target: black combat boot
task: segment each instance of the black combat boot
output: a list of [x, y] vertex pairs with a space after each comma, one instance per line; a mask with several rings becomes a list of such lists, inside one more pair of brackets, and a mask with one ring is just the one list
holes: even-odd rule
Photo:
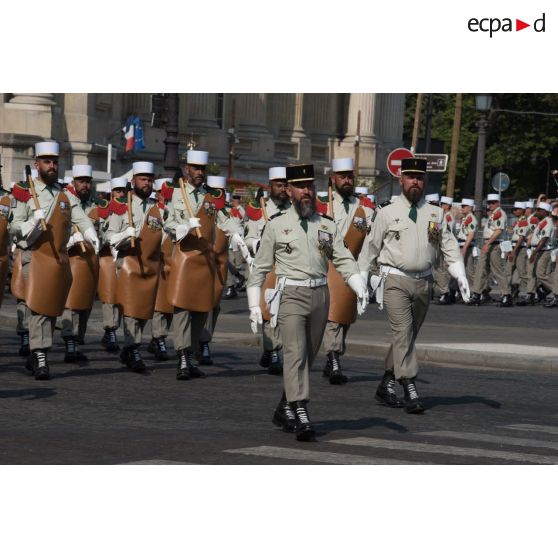
[[186, 350], [178, 350], [177, 353], [178, 361], [176, 379], [182, 381], [191, 380], [191, 377], [186, 356]]
[[295, 416], [295, 433], [297, 441], [309, 441], [314, 439], [315, 435], [315, 430], [309, 418], [306, 406], [306, 401], [296, 401], [289, 404]]
[[270, 351], [264, 350], [261, 357], [258, 365], [264, 368], [268, 368], [270, 366], [271, 360], [271, 355], [272, 351]]
[[209, 366], [213, 364], [213, 360], [212, 360], [209, 346], [209, 342], [199, 342], [199, 348], [198, 365], [207, 365]]
[[198, 367], [194, 363], [194, 357], [193, 352], [189, 351], [185, 351], [186, 355], [186, 359], [189, 370], [190, 376], [193, 378], [203, 378], [207, 375]]
[[234, 299], [238, 298], [238, 295], [235, 287], [231, 286], [226, 289], [225, 293], [222, 298], [225, 300]]
[[142, 359], [137, 345], [132, 345], [124, 348], [120, 355], [121, 362], [134, 372], [143, 372], [147, 369]]
[[101, 341], [102, 346], [106, 349], [107, 352], [115, 352], [119, 350], [119, 346], [117, 341], [116, 330], [115, 328], [105, 328], [105, 332]]
[[237, 277], [237, 281], [235, 287], [238, 292], [245, 292], [246, 290], [246, 279], [244, 276], [240, 275]]
[[156, 360], [161, 361], [168, 361], [168, 355], [166, 343], [164, 337], [160, 337], [158, 338], [152, 338], [148, 346], [147, 351], [155, 355]]
[[480, 298], [479, 305], [483, 304], [492, 303], [493, 301], [489, 293], [490, 292], [484, 291], [480, 294]]
[[20, 339], [20, 341], [19, 356], [26, 357], [30, 355], [29, 334], [28, 330], [25, 332], [19, 333]]
[[283, 365], [280, 358], [278, 350], [272, 350], [270, 356], [270, 362], [268, 368], [268, 374], [275, 375], [282, 375], [283, 371]]
[[473, 292], [468, 303], [466, 304], [470, 305], [475, 306], [480, 306], [481, 302], [481, 295], [478, 293]]
[[536, 302], [540, 303], [544, 302], [546, 298], [549, 293], [549, 291], [541, 285], [539, 285], [536, 290]]
[[294, 413], [286, 399], [285, 391], [283, 393], [282, 397], [276, 408], [272, 419], [272, 423], [277, 426], [282, 428], [286, 432], [295, 432], [296, 424], [295, 414]]
[[535, 294], [533, 293], [527, 293], [525, 298], [521, 300], [520, 300], [515, 304], [518, 306], [526, 306], [530, 305], [531, 306], [535, 304]]
[[32, 371], [35, 378], [37, 380], [45, 381], [50, 379], [49, 367], [48, 367], [46, 350], [42, 349], [34, 349], [27, 359], [26, 366], [28, 370]]
[[64, 363], [86, 362], [88, 360], [87, 356], [77, 349], [78, 344], [75, 335], [70, 337], [64, 337], [65, 347], [65, 352]]
[[349, 379], [344, 375], [342, 373], [341, 366], [339, 358], [339, 353], [336, 351], [331, 351], [327, 353], [327, 361], [323, 371], [323, 377], [329, 379], [330, 384], [335, 385], [340, 385], [346, 383]]
[[383, 378], [376, 391], [375, 398], [379, 403], [386, 405], [390, 407], [399, 408], [403, 407], [403, 404], [396, 394], [395, 387], [396, 383], [393, 371], [389, 370], [384, 373]]
[[544, 304], [544, 307], [547, 308], [553, 308], [558, 307], [558, 295], [555, 294], [552, 299], [548, 302]]
[[438, 301], [438, 305], [449, 305], [453, 304], [453, 297], [452, 297], [450, 292], [446, 292], [441, 295]]
[[499, 307], [513, 307], [513, 303], [512, 298], [510, 294], [506, 294], [505, 296], [504, 294], [499, 304]]
[[398, 380], [403, 387], [405, 402], [405, 412], [413, 414], [419, 414], [424, 412], [424, 408], [421, 403], [416, 389], [416, 385], [414, 379], [404, 378]]

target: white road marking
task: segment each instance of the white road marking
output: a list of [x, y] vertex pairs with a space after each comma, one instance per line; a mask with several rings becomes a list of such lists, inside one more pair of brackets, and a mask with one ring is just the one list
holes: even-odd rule
[[433, 431], [431, 432], [420, 432], [421, 436], [426, 436], [443, 437], [476, 442], [482, 442], [505, 445], [541, 448], [546, 448], [558, 450], [558, 442], [554, 442], [541, 440], [537, 440], [532, 438], [526, 438], [506, 437], [488, 434], [477, 433], [442, 431]]
[[182, 462], [169, 460], [157, 459], [153, 459], [149, 460], [143, 460], [127, 462], [120, 463], [119, 465], [193, 465], [193, 463]]
[[550, 434], [554, 434], [558, 435], [558, 427], [556, 426], [539, 425], [531, 424], [510, 424], [512, 425], [500, 426], [500, 428], [503, 428], [515, 430], [519, 430], [537, 432], [541, 432]]
[[547, 464], [558, 464], [558, 456], [552, 457], [540, 455], [475, 448], [467, 448], [445, 445], [439, 445], [424, 443], [420, 443], [361, 437], [345, 439], [332, 440], [328, 443], [335, 443], [344, 445], [369, 447], [401, 451], [405, 451], [436, 454], [474, 458], [496, 459], [510, 461], [514, 461], [526, 463]]

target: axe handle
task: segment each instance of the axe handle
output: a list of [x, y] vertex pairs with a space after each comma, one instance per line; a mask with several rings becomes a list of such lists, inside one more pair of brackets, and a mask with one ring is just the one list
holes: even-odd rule
[[[36, 210], [41, 209], [36, 192], [34, 182], [33, 182], [31, 174], [27, 174], [27, 180], [29, 184], [31, 193], [34, 203], [35, 208]], [[47, 231], [47, 225], [45, 219], [41, 219], [40, 221], [41, 225], [41, 229], [44, 231]]]
[[333, 210], [333, 188], [332, 183], [330, 177], [328, 184], [328, 216], [332, 218], [334, 217]]
[[260, 199], [260, 207], [262, 211], [263, 216], [266, 223], [268, 222], [268, 215], [266, 207], [266, 202], [264, 197], [262, 196]]
[[[79, 243], [81, 248], [81, 252], [84, 253], [88, 252], [83, 241], [80, 241]], [[73, 225], [72, 228], [72, 232], [75, 233], [79, 232], [79, 228], [75, 225]]]
[[[132, 211], [132, 197], [131, 190], [128, 190], [127, 195], [127, 207], [128, 223], [129, 227], [134, 227]], [[135, 237], [132, 237], [130, 240], [131, 247], [135, 249]]]
[[[193, 211], [188, 197], [186, 191], [184, 181], [181, 176], [179, 179], [179, 184], [181, 189], [181, 193], [188, 212], [190, 217], [194, 217]], [[201, 232], [197, 226], [195, 229], [196, 235], [198, 238], [202, 238]]]

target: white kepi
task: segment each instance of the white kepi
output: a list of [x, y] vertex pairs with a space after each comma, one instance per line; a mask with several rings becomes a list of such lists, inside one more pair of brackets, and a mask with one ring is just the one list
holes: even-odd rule
[[134, 176], [140, 174], [149, 174], [154, 175], [154, 164], [151, 162], [140, 161], [135, 163], [134, 161], [132, 171]]
[[222, 176], [217, 176], [211, 175], [207, 177], [207, 185], [210, 187], [220, 189], [225, 189], [226, 187], [226, 178]]
[[92, 178], [93, 176], [92, 165], [73, 165], [72, 170], [72, 174], [73, 178], [79, 178], [84, 177]]
[[500, 195], [495, 193], [493, 194], [491, 193], [487, 195], [487, 202], [494, 201], [500, 202]]
[[39, 142], [35, 144], [35, 157], [45, 157], [49, 156], [54, 157], [59, 157], [59, 143], [51, 141], [46, 142]]
[[353, 159], [349, 157], [350, 158], [337, 158], [332, 160], [332, 170], [334, 173], [339, 172], [348, 172], [354, 170], [354, 164]]
[[192, 165], [197, 165], [204, 166], [208, 164], [208, 152], [205, 151], [189, 150], [187, 152], [187, 164]]
[[453, 204], [453, 197], [443, 196], [440, 198], [440, 203], [451, 205]]
[[113, 190], [119, 188], [126, 188], [128, 181], [126, 177], [116, 177], [110, 180], [111, 190]]
[[276, 180], [286, 180], [286, 167], [273, 167], [269, 169], [269, 181]]

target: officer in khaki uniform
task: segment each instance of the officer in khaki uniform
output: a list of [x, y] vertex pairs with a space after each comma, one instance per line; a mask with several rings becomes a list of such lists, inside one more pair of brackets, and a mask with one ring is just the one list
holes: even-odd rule
[[486, 288], [491, 272], [497, 282], [502, 295], [501, 306], [508, 306], [511, 299], [511, 290], [504, 269], [502, 254], [500, 249], [501, 235], [506, 228], [507, 216], [505, 212], [500, 206], [500, 198], [499, 194], [488, 194], [487, 198], [487, 202], [489, 213], [483, 232], [483, 244], [477, 264], [473, 287], [473, 293], [471, 297], [470, 303], [476, 305], [481, 305], [481, 294]]
[[385, 308], [394, 338], [385, 359], [385, 374], [375, 396], [378, 401], [392, 407], [401, 406], [395, 391], [395, 379], [403, 386], [405, 398], [405, 410], [410, 413], [420, 413], [424, 411], [416, 390], [415, 380], [418, 370], [415, 342], [427, 312], [432, 292], [432, 267], [442, 252], [447, 263], [450, 275], [456, 279], [464, 301], [469, 299], [469, 290], [462, 258], [454, 234], [444, 225], [443, 210], [425, 201], [423, 197], [426, 180], [426, 159], [402, 159], [400, 182], [402, 193], [393, 203], [385, 204], [376, 214], [370, 248], [370, 266], [379, 263], [381, 278], [372, 278], [376, 286], [376, 301]]
[[[282, 211], [286, 211], [291, 205], [287, 191], [286, 167], [273, 167], [268, 170], [269, 186], [269, 198], [265, 199], [265, 216], [262, 210], [258, 208], [253, 212], [252, 205], [248, 205], [246, 211], [248, 219], [248, 228], [245, 241], [254, 256], [256, 255], [263, 231], [268, 220]], [[267, 368], [269, 374], [278, 375], [283, 372], [283, 365], [281, 361], [280, 352], [282, 348], [282, 343], [279, 326], [271, 327], [270, 322], [264, 318], [262, 326], [263, 352], [259, 362], [260, 366]]]
[[[328, 214], [332, 214], [340, 235], [344, 239], [351, 225], [356, 222], [365, 229], [367, 234], [357, 257], [360, 270], [364, 268], [368, 259], [369, 230], [366, 220], [366, 212], [362, 209], [365, 216], [364, 222], [360, 222], [360, 218], [356, 216], [357, 209], [361, 208], [360, 200], [355, 196], [354, 183], [354, 163], [351, 157], [332, 159], [331, 179], [333, 188], [332, 198], [333, 208], [331, 213], [328, 206]], [[324, 334], [324, 347], [327, 359], [323, 372], [323, 376], [328, 379], [330, 384], [335, 385], [347, 383], [347, 377], [343, 374], [340, 360], [340, 356], [345, 353], [346, 337], [350, 328], [350, 323], [338, 323], [328, 319]], [[368, 281], [368, 271], [361, 271], [366, 286]]]
[[[186, 173], [188, 180], [185, 185], [185, 191], [192, 213], [190, 214], [187, 206], [182, 198], [181, 188], [174, 188], [172, 199], [167, 206], [168, 215], [164, 225], [165, 232], [171, 235], [175, 243], [175, 255], [179, 243], [192, 231], [200, 227], [200, 218], [195, 217], [201, 211], [209, 212], [217, 227], [228, 237], [234, 237], [236, 241], [244, 241], [241, 237], [242, 231], [238, 223], [231, 219], [225, 208], [217, 209], [204, 201], [206, 196], [214, 191], [206, 185], [206, 169], [208, 162], [208, 152], [195, 150], [189, 150], [187, 154]], [[174, 347], [178, 355], [177, 380], [187, 380], [204, 377], [205, 373], [193, 362], [194, 352], [198, 347], [210, 310], [204, 311], [194, 311], [174, 305], [173, 327]], [[188, 288], [195, 289], [191, 284], [191, 279], [185, 276], [176, 279], [189, 284]], [[218, 200], [225, 200], [223, 191], [217, 190]], [[172, 270], [176, 263], [171, 263], [171, 282], [173, 274], [180, 273]]]
[[[524, 216], [525, 208], [525, 202], [517, 201], [514, 204], [513, 214], [516, 220], [513, 224], [511, 240], [512, 248], [511, 252], [507, 255], [506, 270], [506, 274], [510, 285], [510, 289], [515, 289], [515, 295], [519, 292], [527, 292], [528, 273], [527, 262], [527, 254], [526, 239], [528, 232], [529, 225], [527, 217]], [[513, 287], [514, 283], [517, 286]]]
[[[35, 145], [35, 167], [39, 174], [34, 184], [39, 206], [37, 210], [30, 189], [19, 188], [10, 226], [10, 230], [22, 252], [22, 272], [26, 282], [26, 303], [30, 311], [29, 325], [31, 354], [25, 366], [32, 371], [37, 380], [49, 380], [50, 375], [47, 359], [47, 351], [51, 348], [53, 332], [57, 316], [62, 314], [71, 283], [71, 276], [66, 245], [72, 233], [72, 227], [76, 225], [83, 234], [82, 239], [98, 249], [99, 241], [91, 220], [86, 215], [80, 205], [78, 198], [69, 192], [62, 191], [58, 179], [58, 168], [59, 146], [57, 142], [40, 142]], [[43, 222], [47, 223], [48, 232], [43, 232], [41, 227]], [[55, 292], [48, 292], [51, 287]]]
[[[144, 327], [153, 314], [160, 268], [157, 264], [155, 277], [145, 265], [146, 260], [156, 260], [153, 253], [150, 258], [146, 251], [146, 247], [139, 237], [147, 227], [160, 235], [158, 247], [155, 251], [158, 261], [160, 254], [160, 246], [162, 238], [162, 215], [158, 208], [152, 211], [156, 204], [150, 197], [152, 192], [154, 176], [154, 166], [152, 162], [133, 162], [133, 176], [132, 181], [133, 193], [131, 197], [132, 223], [130, 224], [127, 210], [120, 212], [113, 211], [110, 215], [105, 237], [110, 246], [117, 254], [117, 293], [118, 305], [122, 307], [124, 335], [124, 347], [120, 354], [120, 361], [134, 372], [144, 372], [146, 368], [139, 351]], [[127, 266], [123, 276], [124, 267], [141, 261], [142, 272], [131, 273], [131, 280], [127, 279]], [[144, 306], [130, 311], [123, 302], [124, 296], [128, 299], [145, 298], [134, 306]], [[135, 305], [130, 302], [130, 307]]]
[[477, 229], [477, 220], [474, 214], [474, 199], [463, 198], [461, 202], [461, 208], [462, 218], [458, 229], [457, 238], [463, 260], [465, 266], [467, 279], [469, 284], [473, 284], [475, 267], [474, 265], [476, 244], [475, 243], [475, 236]]
[[276, 289], [267, 291], [265, 296], [272, 318], [272, 326], [276, 319], [281, 329], [284, 357], [284, 392], [273, 418], [273, 423], [290, 432], [295, 432], [297, 440], [311, 440], [316, 432], [309, 419], [306, 406], [309, 399], [309, 370], [321, 344], [329, 309], [329, 294], [327, 286], [328, 264], [330, 260], [357, 295], [362, 312], [368, 303], [368, 293], [356, 262], [343, 243], [343, 239], [334, 222], [316, 212], [316, 199], [313, 164], [298, 164], [288, 166], [286, 172], [292, 206], [286, 211], [275, 215], [266, 225], [248, 283], [247, 294], [253, 333], [257, 333], [257, 324], [262, 323], [261, 300], [261, 287], [267, 274], [274, 266], [277, 278]]

